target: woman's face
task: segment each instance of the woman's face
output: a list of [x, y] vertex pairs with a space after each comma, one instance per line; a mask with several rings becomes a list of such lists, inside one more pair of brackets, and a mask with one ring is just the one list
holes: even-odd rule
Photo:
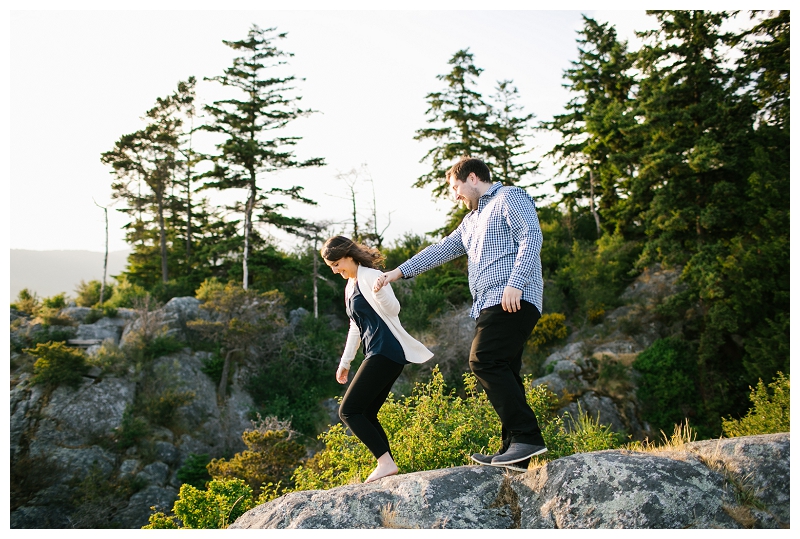
[[331, 268], [334, 274], [339, 274], [345, 279], [356, 278], [358, 265], [351, 257], [344, 257], [336, 261], [332, 261], [325, 259], [323, 259], [327, 265]]

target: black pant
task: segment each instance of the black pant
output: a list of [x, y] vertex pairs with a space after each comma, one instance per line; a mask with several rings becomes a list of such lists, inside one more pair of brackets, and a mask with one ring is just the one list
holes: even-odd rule
[[339, 416], [344, 423], [367, 447], [373, 455], [377, 458], [390, 450], [388, 439], [377, 418], [378, 412], [388, 396], [392, 386], [405, 366], [382, 355], [375, 355], [363, 361], [351, 383], [340, 405]]
[[520, 373], [524, 345], [540, 317], [540, 313], [534, 304], [521, 300], [521, 309], [514, 313], [503, 310], [501, 305], [492, 306], [481, 311], [477, 322], [469, 360], [470, 367], [487, 394], [488, 398], [501, 420], [502, 453], [506, 451], [512, 442], [545, 446], [535, 414], [526, 401], [524, 386]]

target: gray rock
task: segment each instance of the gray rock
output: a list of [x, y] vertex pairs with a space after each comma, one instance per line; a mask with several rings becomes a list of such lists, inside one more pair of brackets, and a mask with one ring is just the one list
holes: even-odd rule
[[87, 307], [68, 307], [61, 310], [60, 314], [76, 322], [82, 323], [92, 310], [91, 308]]
[[140, 462], [138, 459], [127, 459], [120, 465], [119, 474], [120, 479], [130, 478], [135, 473], [139, 466]]
[[116, 459], [114, 454], [98, 446], [72, 448], [57, 446], [44, 442], [37, 438], [31, 443], [30, 452], [31, 457], [45, 457], [54, 471], [52, 481], [54, 485], [64, 484], [73, 479], [83, 479], [94, 470], [99, 471], [102, 477], [108, 477], [116, 467]]
[[309, 314], [309, 311], [301, 307], [300, 307], [289, 312], [289, 320], [290, 326], [295, 326], [304, 318]]
[[42, 506], [29, 505], [20, 507], [10, 513], [10, 529], [67, 529], [72, 527], [67, 509], [64, 507], [48, 505]]
[[63, 445], [84, 445], [95, 437], [108, 435], [120, 426], [125, 409], [134, 402], [135, 390], [135, 381], [128, 379], [109, 377], [96, 380], [87, 380], [77, 389], [60, 386], [52, 393], [48, 405], [43, 408], [37, 437]]
[[568, 419], [564, 422], [568, 430], [572, 430], [574, 423], [579, 418], [579, 404], [580, 406], [580, 411], [586, 414], [593, 420], [598, 420], [600, 424], [610, 426], [613, 431], [619, 433], [626, 433], [628, 429], [616, 405], [612, 399], [606, 396], [602, 396], [592, 391], [588, 391], [578, 398], [578, 403], [572, 403], [557, 412], [561, 416], [565, 411], [569, 413]]
[[563, 360], [570, 360], [574, 361], [584, 357], [584, 346], [583, 342], [574, 342], [568, 344], [550, 355], [546, 358], [542, 366], [545, 367], [551, 363], [556, 363]]
[[[173, 337], [182, 340], [186, 338], [186, 323], [190, 320], [198, 318], [208, 318], [208, 313], [200, 308], [200, 301], [192, 297], [173, 298], [162, 307], [154, 311], [149, 315], [155, 328], [150, 328], [157, 334]], [[142, 321], [137, 313], [131, 322], [126, 325], [120, 339], [122, 345], [129, 343], [132, 336], [142, 328]]]
[[139, 529], [143, 526], [148, 524], [149, 518], [152, 512], [151, 507], [155, 507], [157, 511], [167, 513], [171, 510], [179, 492], [175, 488], [169, 487], [162, 487], [151, 485], [136, 493], [130, 499], [128, 505], [115, 516], [114, 523], [121, 528], [128, 529]]
[[352, 484], [324, 491], [294, 492], [250, 510], [237, 519], [229, 528], [528, 528], [549, 529], [632, 528], [657, 529], [712, 528], [789, 528], [789, 433], [779, 434], [697, 442], [670, 451], [648, 452], [613, 450], [579, 454], [557, 459], [523, 474], [507, 473], [498, 468], [467, 466], [387, 477], [371, 484]]
[[439, 528], [472, 528], [491, 529], [512, 527], [513, 521], [509, 508], [495, 503], [505, 474], [502, 469], [490, 467], [463, 466], [449, 469], [427, 471], [389, 477], [370, 484], [347, 485], [326, 491], [310, 491], [290, 493], [272, 502], [254, 508], [238, 518], [229, 528], [304, 528], [323, 529], [400, 527]]
[[160, 486], [164, 486], [169, 476], [169, 466], [163, 462], [157, 461], [147, 465], [137, 474], [137, 478], [143, 479], [146, 483]]
[[156, 455], [159, 460], [169, 464], [173, 464], [178, 461], [179, 455], [177, 448], [171, 443], [163, 441], [156, 441], [154, 444], [154, 450]]
[[102, 322], [109, 319], [102, 319], [93, 324], [80, 324], [77, 329], [76, 339], [85, 340], [92, 340], [96, 339], [101, 341], [110, 340], [117, 344], [119, 343], [120, 337], [122, 330], [121, 326]]

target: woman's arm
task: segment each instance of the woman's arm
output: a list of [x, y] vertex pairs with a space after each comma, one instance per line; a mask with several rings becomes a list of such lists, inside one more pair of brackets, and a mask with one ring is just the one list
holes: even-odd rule
[[398, 316], [401, 308], [399, 302], [396, 297], [390, 284], [387, 286], [382, 286], [376, 293], [373, 286], [373, 295], [383, 311], [389, 316]]
[[351, 319], [349, 329], [347, 334], [347, 338], [345, 346], [340, 362], [339, 367], [349, 371], [350, 364], [355, 357], [361, 341], [359, 328], [355, 322]]

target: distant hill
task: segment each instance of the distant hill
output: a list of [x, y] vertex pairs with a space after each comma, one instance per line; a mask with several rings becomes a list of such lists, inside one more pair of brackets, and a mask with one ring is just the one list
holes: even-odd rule
[[[81, 280], [88, 281], [94, 279], [101, 280], [103, 272], [103, 253], [81, 250], [64, 250], [42, 251], [10, 249], [10, 300], [14, 300], [22, 289], [26, 288], [37, 293], [40, 298], [47, 297], [63, 292], [75, 298], [75, 289]], [[109, 252], [108, 261], [108, 279], [124, 270], [129, 250]]]

